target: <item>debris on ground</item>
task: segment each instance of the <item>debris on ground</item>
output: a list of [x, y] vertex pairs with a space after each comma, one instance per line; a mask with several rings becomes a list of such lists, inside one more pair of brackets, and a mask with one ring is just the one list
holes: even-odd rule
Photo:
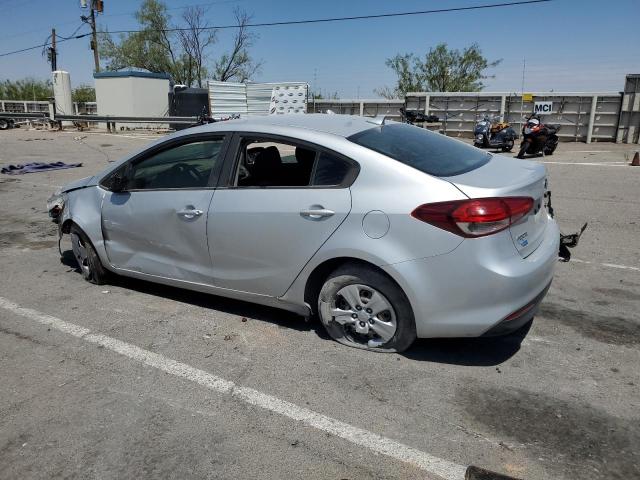
[[29, 173], [37, 173], [35, 172], [65, 169], [81, 167], [83, 163], [66, 164], [63, 162], [53, 162], [49, 163], [35, 162], [24, 164], [10, 164], [2, 167], [1, 172], [2, 174], [15, 175], [19, 175]]

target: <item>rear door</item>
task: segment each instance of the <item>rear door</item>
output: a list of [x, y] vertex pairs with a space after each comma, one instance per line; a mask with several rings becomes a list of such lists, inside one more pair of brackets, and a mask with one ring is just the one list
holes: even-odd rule
[[345, 219], [351, 208], [350, 185], [359, 171], [357, 163], [314, 145], [282, 137], [251, 134], [236, 134], [231, 149], [230, 166], [227, 179], [218, 188], [209, 213], [208, 228], [215, 286], [271, 296], [278, 296], [284, 293], [307, 262]]
[[108, 189], [112, 176], [125, 174], [128, 180], [125, 190], [120, 192], [107, 191], [102, 208], [102, 224], [106, 250], [111, 264], [118, 268], [172, 279], [211, 284], [211, 265], [206, 234], [207, 212], [212, 200], [226, 145], [224, 135], [198, 135], [165, 144], [135, 158], [102, 182], [102, 186]]

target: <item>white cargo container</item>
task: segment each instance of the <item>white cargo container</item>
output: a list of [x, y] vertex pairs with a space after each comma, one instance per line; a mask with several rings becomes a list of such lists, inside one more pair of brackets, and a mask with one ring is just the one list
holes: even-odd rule
[[[170, 74], [135, 70], [119, 70], [94, 73], [97, 108], [97, 115], [104, 115], [144, 117], [160, 117], [168, 115], [168, 95], [170, 88]], [[118, 122], [117, 127], [123, 126], [131, 128], [168, 128], [168, 124], [149, 124]]]

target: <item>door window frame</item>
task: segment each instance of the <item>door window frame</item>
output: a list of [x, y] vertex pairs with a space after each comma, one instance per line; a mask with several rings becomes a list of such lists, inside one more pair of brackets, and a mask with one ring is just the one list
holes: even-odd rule
[[[351, 158], [320, 145], [301, 139], [271, 133], [235, 131], [230, 140], [223, 166], [218, 179], [217, 189], [245, 190], [250, 189], [280, 189], [284, 190], [299, 189], [340, 189], [349, 188], [354, 182], [360, 171], [360, 164]], [[320, 153], [327, 153], [349, 164], [350, 168], [340, 184], [336, 185], [314, 185], [292, 186], [242, 186], [234, 185], [241, 156], [241, 148], [243, 143], [246, 139], [260, 141], [270, 141], [288, 144], [313, 150], [317, 153], [316, 163]], [[309, 181], [313, 180], [316, 164], [315, 164]]]
[[132, 157], [100, 179], [99, 186], [108, 191], [112, 191], [109, 187], [105, 185], [111, 178], [123, 170], [128, 170], [132, 166], [142, 162], [158, 154], [173, 148], [188, 144], [222, 139], [222, 143], [218, 156], [212, 169], [205, 187], [154, 188], [152, 189], [127, 189], [122, 192], [142, 192], [165, 191], [202, 190], [210, 190], [216, 188], [225, 163], [232, 138], [231, 132], [223, 131], [221, 132], [210, 132], [184, 135], [166, 141], [141, 152]]

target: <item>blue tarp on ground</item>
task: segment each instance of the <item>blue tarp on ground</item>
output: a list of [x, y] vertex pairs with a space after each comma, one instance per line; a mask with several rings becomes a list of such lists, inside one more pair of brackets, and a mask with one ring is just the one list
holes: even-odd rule
[[34, 163], [20, 164], [12, 164], [3, 166], [1, 170], [1, 174], [16, 175], [46, 171], [81, 167], [83, 163], [66, 164], [63, 162], [54, 162], [50, 163], [32, 162]]

